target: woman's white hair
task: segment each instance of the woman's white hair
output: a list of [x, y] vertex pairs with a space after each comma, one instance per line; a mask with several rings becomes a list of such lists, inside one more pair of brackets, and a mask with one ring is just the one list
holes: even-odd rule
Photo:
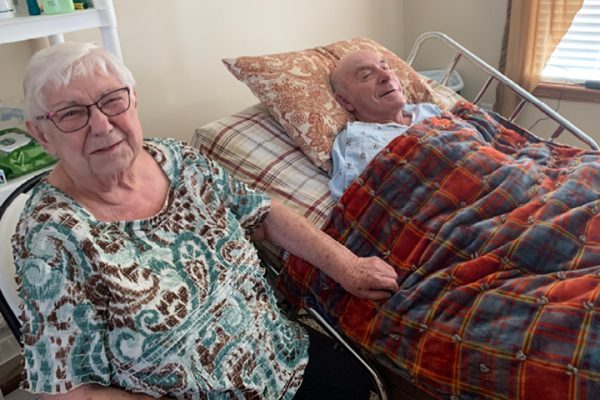
[[77, 77], [87, 77], [99, 71], [105, 74], [112, 74], [124, 84], [131, 88], [136, 84], [131, 72], [119, 59], [95, 43], [83, 42], [65, 42], [44, 49], [36, 53], [31, 59], [27, 67], [23, 84], [24, 94], [24, 116], [26, 120], [31, 121], [37, 116], [46, 114], [49, 112], [43, 90], [49, 83], [58, 87], [65, 86]]

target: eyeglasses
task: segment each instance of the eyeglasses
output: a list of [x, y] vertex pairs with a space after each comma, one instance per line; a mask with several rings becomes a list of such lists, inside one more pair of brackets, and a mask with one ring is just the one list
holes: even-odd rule
[[94, 103], [87, 105], [76, 105], [70, 106], [51, 112], [46, 115], [36, 117], [36, 120], [50, 120], [61, 132], [68, 133], [74, 132], [83, 128], [89, 123], [91, 106], [96, 106], [102, 113], [108, 117], [113, 117], [121, 114], [127, 111], [130, 106], [130, 91], [129, 87], [123, 87], [110, 92], [104, 95]]

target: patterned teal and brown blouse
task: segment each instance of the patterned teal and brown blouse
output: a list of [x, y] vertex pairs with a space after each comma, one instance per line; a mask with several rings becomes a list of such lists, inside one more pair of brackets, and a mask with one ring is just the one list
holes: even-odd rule
[[304, 330], [281, 315], [249, 236], [269, 212], [270, 200], [266, 194], [253, 191], [190, 146], [168, 139], [154, 139], [145, 143], [145, 147], [161, 166], [171, 183], [167, 201], [159, 213], [149, 219], [109, 223], [98, 221], [74, 200], [45, 181], [34, 188], [12, 241], [17, 267], [17, 281], [24, 304], [22, 315], [25, 370], [23, 388], [36, 393], [62, 393], [86, 383], [114, 386], [155, 396], [165, 395], [188, 399], [292, 398], [300, 384], [307, 361], [308, 338]]

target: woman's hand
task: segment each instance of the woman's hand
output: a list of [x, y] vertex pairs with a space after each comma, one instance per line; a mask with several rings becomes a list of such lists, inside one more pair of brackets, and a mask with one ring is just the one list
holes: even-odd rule
[[347, 269], [347, 273], [343, 276], [339, 277], [338, 281], [346, 291], [356, 296], [373, 300], [385, 300], [399, 290], [399, 286], [397, 282], [397, 274], [392, 266], [377, 257], [356, 257], [355, 262]]

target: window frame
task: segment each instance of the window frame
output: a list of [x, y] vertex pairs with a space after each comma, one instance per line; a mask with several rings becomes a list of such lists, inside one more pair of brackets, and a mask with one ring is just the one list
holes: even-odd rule
[[600, 103], [600, 90], [586, 88], [582, 82], [569, 82], [568, 77], [563, 80], [559, 78], [544, 77], [542, 74], [541, 81], [533, 92], [534, 95], [541, 97], [574, 101], [585, 102]]
[[600, 90], [587, 88], [580, 84], [567, 83], [545, 82], [543, 81], [537, 86], [533, 92], [534, 95], [541, 98], [546, 98], [559, 99], [563, 100], [581, 102], [600, 103]]

